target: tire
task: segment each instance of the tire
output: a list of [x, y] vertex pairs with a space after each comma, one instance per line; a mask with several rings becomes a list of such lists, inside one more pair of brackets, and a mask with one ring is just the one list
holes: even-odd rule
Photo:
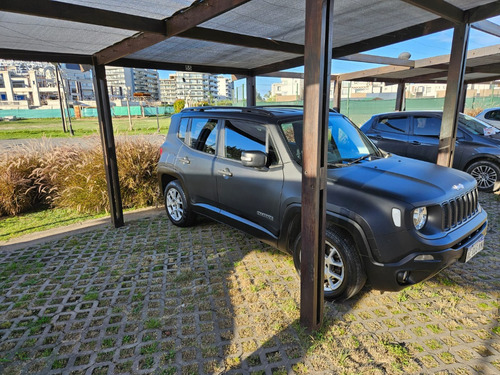
[[[325, 266], [324, 297], [326, 300], [339, 302], [347, 300], [357, 294], [362, 288], [366, 281], [366, 274], [362, 265], [360, 258], [353, 241], [348, 235], [344, 235], [340, 232], [333, 228], [327, 228], [325, 242]], [[299, 234], [294, 243], [294, 248], [293, 255], [295, 267], [300, 275], [301, 243], [301, 235]]]
[[485, 192], [491, 192], [498, 188], [498, 184], [500, 179], [500, 167], [496, 164], [490, 161], [486, 160], [481, 160], [471, 164], [467, 169], [466, 172], [476, 179], [478, 188], [478, 190]]
[[185, 193], [181, 185], [178, 180], [174, 180], [167, 185], [164, 192], [164, 201], [167, 214], [171, 222], [175, 225], [181, 227], [187, 227], [193, 225], [195, 220], [196, 216], [189, 204]]

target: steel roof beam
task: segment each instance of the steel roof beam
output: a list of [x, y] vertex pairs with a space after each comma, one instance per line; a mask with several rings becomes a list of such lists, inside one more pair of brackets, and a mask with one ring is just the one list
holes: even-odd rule
[[92, 65], [92, 58], [90, 55], [76, 54], [65, 54], [49, 52], [29, 51], [25, 50], [5, 49], [0, 49], [0, 58], [7, 59], [29, 61], [57, 62], [64, 63], [85, 64]]
[[481, 21], [475, 22], [470, 26], [475, 29], [489, 34], [498, 37], [500, 37], [500, 25], [497, 24], [493, 22], [487, 20], [483, 20]]
[[[369, 50], [407, 40], [445, 30], [453, 27], [453, 23], [447, 20], [441, 19], [437, 19], [403, 29], [398, 31], [385, 34], [354, 43], [334, 48], [333, 47], [332, 56], [335, 59]], [[299, 57], [272, 64], [267, 65], [254, 69], [256, 75], [260, 75], [296, 67], [304, 64], [304, 57]]]
[[161, 62], [128, 58], [122, 58], [109, 63], [108, 65], [112, 66], [141, 68], [165, 70], [188, 71], [217, 74], [232, 74], [240, 76], [251, 76], [251, 71], [247, 69], [220, 66], [200, 65], [196, 65], [185, 63], [177, 63]]
[[200, 40], [244, 47], [291, 53], [300, 55], [304, 55], [304, 47], [303, 45], [275, 40], [266, 38], [251, 36], [200, 27], [195, 27], [179, 34], [178, 37]]
[[400, 0], [409, 4], [419, 8], [423, 9], [440, 17], [455, 23], [460, 23], [464, 22], [465, 12], [459, 8], [443, 0]]

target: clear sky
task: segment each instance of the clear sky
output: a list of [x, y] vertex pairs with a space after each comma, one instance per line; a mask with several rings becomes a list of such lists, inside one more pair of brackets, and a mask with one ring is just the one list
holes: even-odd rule
[[[450, 54], [453, 31], [452, 29], [441, 32], [432, 34], [425, 36], [364, 52], [364, 53], [381, 56], [397, 58], [401, 52], [410, 52], [412, 60], [416, 60], [436, 56]], [[500, 44], [500, 38], [494, 36], [471, 28], [468, 50]], [[332, 60], [332, 74], [339, 73], [344, 73], [368, 69], [380, 66], [380, 65], [356, 62], [337, 60]], [[257, 77], [257, 91], [262, 95], [270, 91], [272, 83], [281, 81], [280, 79], [272, 78]], [[160, 78], [167, 78], [171, 71], [160, 71]], [[240, 88], [245, 82], [245, 80], [240, 80], [235, 82], [235, 89]], [[500, 24], [500, 16], [489, 19], [491, 21]], [[289, 70], [292, 71], [303, 72], [303, 66]]]

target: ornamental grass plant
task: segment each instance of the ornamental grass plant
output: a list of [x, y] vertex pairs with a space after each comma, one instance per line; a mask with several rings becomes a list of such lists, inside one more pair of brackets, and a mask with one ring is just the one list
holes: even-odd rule
[[[34, 209], [39, 209], [41, 205], [71, 209], [81, 212], [93, 213], [107, 211], [109, 204], [101, 144], [96, 141], [80, 147], [69, 146], [55, 147], [44, 145], [38, 149], [25, 147], [3, 157], [0, 163], [0, 215], [14, 215]], [[156, 167], [159, 154], [156, 147], [144, 139], [117, 143], [116, 149], [123, 208], [143, 207], [157, 203], [159, 190], [157, 186]]]

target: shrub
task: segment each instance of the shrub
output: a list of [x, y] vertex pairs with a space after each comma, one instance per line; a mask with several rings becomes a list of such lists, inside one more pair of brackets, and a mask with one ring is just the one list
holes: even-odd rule
[[476, 116], [483, 111], [483, 108], [469, 108], [465, 109], [464, 113], [470, 116], [474, 117]]
[[117, 144], [117, 156], [119, 176], [123, 206], [127, 208], [144, 206], [156, 204], [159, 196], [156, 168], [159, 155], [159, 149], [146, 140], [142, 139], [134, 142], [128, 141]]
[[[100, 212], [109, 210], [109, 203], [101, 144], [94, 142], [86, 147], [67, 147], [47, 148], [42, 151], [19, 152], [0, 162], [0, 214], [5, 215], [14, 215], [34, 208], [42, 202], [55, 207], [68, 208], [83, 212]], [[159, 195], [156, 173], [156, 166], [158, 158], [158, 148], [144, 139], [138, 141], [117, 143], [116, 149], [123, 208], [141, 207], [157, 203]]]
[[0, 161], [0, 216], [7, 215], [15, 215], [30, 209], [42, 200], [36, 189], [33, 189], [33, 178], [30, 177], [32, 172], [39, 166], [39, 154], [33, 149], [28, 152], [23, 152], [19, 151], [12, 154], [9, 154]]
[[102, 212], [108, 208], [108, 199], [102, 152], [99, 145], [95, 142], [90, 148], [72, 147], [59, 147], [54, 149], [49, 153], [44, 154], [41, 161], [41, 166], [34, 171], [35, 184], [51, 205], [64, 208], [69, 208], [85, 212]]

